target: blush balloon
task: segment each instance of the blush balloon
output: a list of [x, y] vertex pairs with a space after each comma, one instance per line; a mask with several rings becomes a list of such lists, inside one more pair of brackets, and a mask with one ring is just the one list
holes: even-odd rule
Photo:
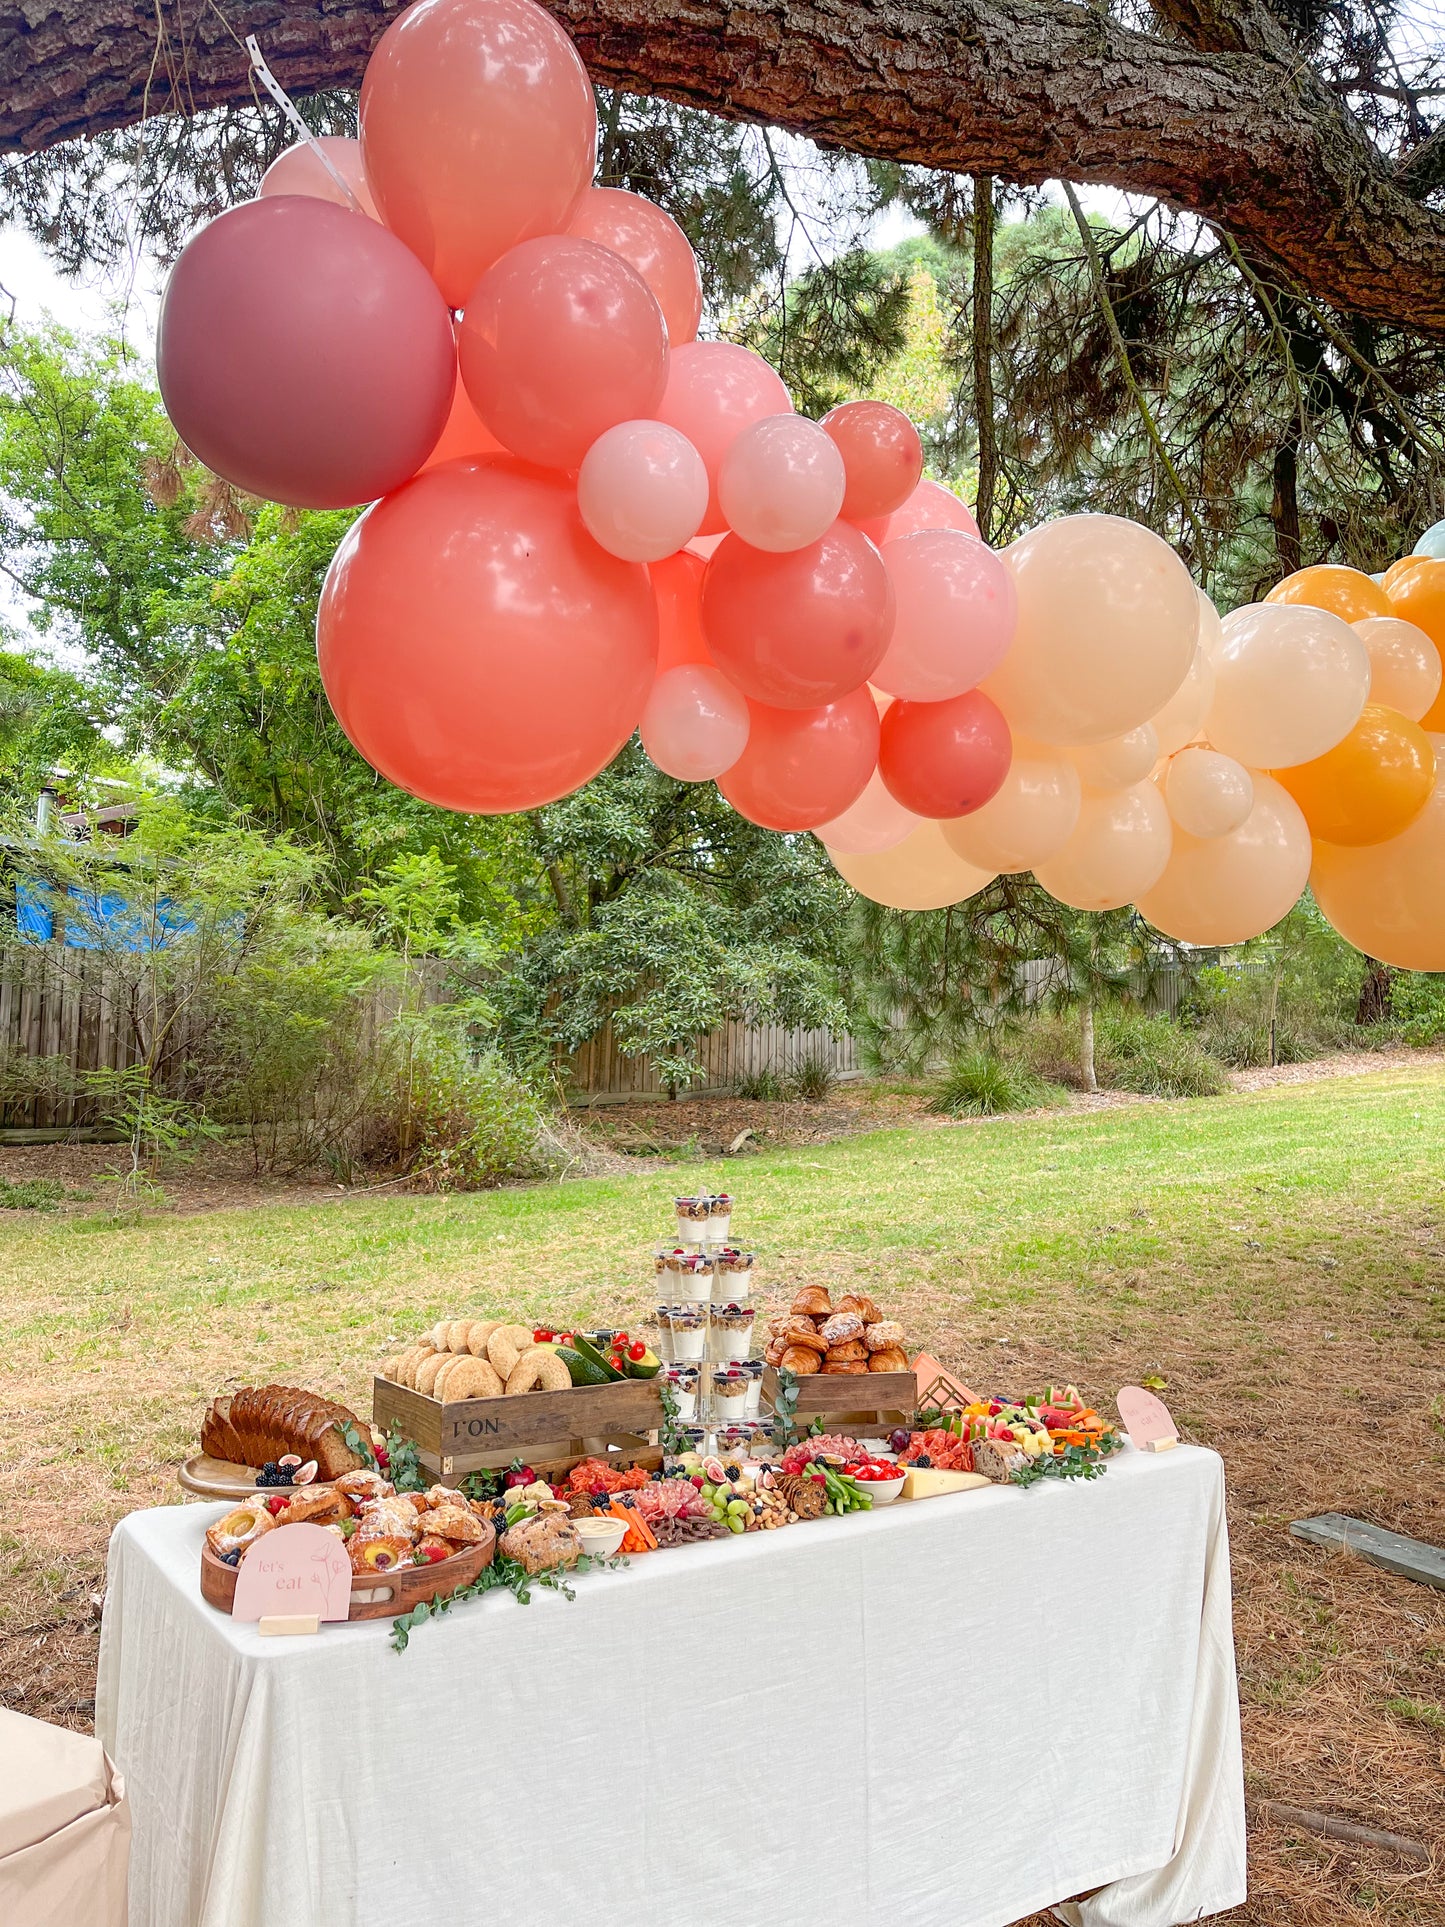
[[450, 318], [436, 289], [409, 251], [377, 222], [311, 196], [280, 195], [237, 205], [203, 227], [182, 252], [169, 276], [159, 318], [156, 354], [160, 390], [176, 433], [201, 462], [242, 490], [296, 507], [330, 509], [370, 502], [402, 484], [422, 464], [442, 433], [454, 391], [454, 359]]
[[925, 820], [900, 843], [886, 852], [854, 855], [829, 847], [828, 854], [833, 867], [860, 895], [891, 908], [914, 911], [945, 908], [969, 899], [993, 880], [991, 873], [966, 861], [945, 840], [944, 825]]
[[819, 826], [814, 832], [831, 852], [846, 855], [878, 854], [897, 847], [922, 821], [894, 799], [876, 769], [859, 798], [837, 817]]
[[1254, 782], [1250, 771], [1231, 757], [1198, 745], [1187, 747], [1169, 761], [1162, 786], [1167, 807], [1176, 828], [1197, 839], [1228, 835], [1242, 826], [1254, 806]]
[[686, 550], [648, 566], [657, 606], [659, 630], [658, 674], [682, 664], [712, 664], [701, 629], [701, 598], [706, 562]]
[[1076, 909], [1098, 912], [1122, 907], [1149, 891], [1162, 875], [1173, 845], [1169, 814], [1155, 784], [1147, 780], [1126, 790], [1114, 792], [1084, 791], [1076, 827], [1055, 856], [1035, 868], [1036, 881], [1051, 895]]
[[636, 728], [655, 675], [658, 617], [647, 570], [605, 554], [585, 532], [570, 484], [505, 457], [431, 469], [372, 508], [345, 535], [327, 574], [316, 625], [321, 680], [339, 722], [360, 754], [390, 782], [446, 809], [490, 815], [534, 808], [566, 795], [606, 766]]
[[718, 789], [741, 816], [764, 827], [783, 832], [813, 829], [840, 816], [863, 793], [878, 758], [878, 721], [876, 709], [866, 690], [858, 690], [834, 703], [812, 709], [783, 709], [749, 702], [750, 727], [747, 745], [738, 761], [718, 779]]
[[659, 674], [641, 716], [641, 740], [646, 754], [659, 769], [681, 781], [698, 782], [718, 777], [735, 764], [747, 744], [749, 729], [748, 705], [743, 697], [716, 669], [698, 665], [681, 665]]
[[1141, 915], [1168, 936], [1182, 942], [1212, 946], [1243, 943], [1276, 925], [1298, 901], [1310, 874], [1311, 850], [1309, 831], [1298, 808], [1280, 786], [1262, 774], [1255, 779], [1255, 799], [1243, 822], [1227, 833], [1202, 839], [1176, 829], [1169, 861], [1154, 886], [1135, 899]]
[[901, 698], [923, 702], [940, 701], [972, 689], [1002, 661], [1015, 629], [1017, 601], [1013, 579], [1002, 560], [977, 539], [957, 530], [928, 530], [885, 543], [882, 555], [897, 599], [895, 621], [889, 648], [870, 677], [875, 685]]
[[640, 195], [617, 189], [592, 187], [584, 195], [567, 228], [569, 234], [609, 248], [627, 261], [649, 285], [663, 312], [670, 346], [676, 348], [695, 340], [701, 314], [702, 294], [696, 256], [683, 230], [666, 211]]
[[859, 523], [865, 533], [878, 545], [929, 529], [953, 529], [980, 538], [980, 532], [972, 511], [950, 491], [932, 480], [921, 480], [901, 506], [889, 516]]
[[479, 277], [518, 242], [564, 229], [592, 180], [596, 153], [596, 106], [586, 71], [569, 37], [535, 0], [415, 0], [388, 27], [371, 55], [361, 89], [359, 119], [364, 170], [382, 217], [431, 272], [451, 308], [463, 307]]
[[594, 243], [560, 235], [527, 241], [505, 254], [478, 282], [469, 297], [460, 330], [459, 357], [462, 377], [477, 415], [509, 450], [541, 466], [576, 468], [599, 435], [620, 422], [653, 416], [668, 377], [666, 331], [659, 306], [642, 278], [619, 256]]
[[1395, 615], [1361, 620], [1351, 624], [1369, 653], [1371, 670], [1370, 701], [1390, 708], [1417, 722], [1429, 712], [1440, 692], [1442, 679], [1441, 653], [1422, 628]]
[[764, 418], [741, 430], [724, 457], [718, 473], [718, 502], [731, 529], [751, 547], [773, 553], [788, 553], [818, 541], [836, 520], [844, 495], [844, 462], [835, 444], [816, 424], [792, 413]]
[[1215, 665], [1215, 689], [1204, 731], [1211, 745], [1250, 767], [1285, 767], [1314, 760], [1341, 741], [1360, 717], [1370, 686], [1370, 660], [1363, 641], [1341, 617], [1308, 604], [1267, 603], [1242, 606], [1223, 620], [1223, 644]]
[[[302, 140], [284, 151], [264, 172], [258, 190], [259, 197], [292, 194], [320, 198], [379, 221], [379, 214], [365, 178], [359, 141], [345, 136], [317, 136], [314, 143]], [[318, 147], [343, 179], [358, 205], [356, 209], [316, 151]]]
[[848, 520], [857, 522], [889, 516], [906, 502], [921, 480], [923, 460], [922, 440], [912, 422], [901, 411], [885, 403], [865, 400], [845, 403], [828, 412], [820, 425], [839, 447], [846, 471], [846, 489], [840, 513]]
[[684, 435], [700, 453], [708, 472], [712, 491], [701, 533], [713, 536], [727, 527], [716, 492], [722, 462], [737, 435], [754, 421], [792, 411], [792, 401], [781, 379], [766, 361], [749, 349], [728, 342], [693, 342], [676, 349], [669, 358], [666, 387], [659, 407], [650, 411]]
[[833, 702], [864, 685], [886, 650], [893, 623], [893, 593], [878, 551], [857, 531], [840, 520], [818, 542], [783, 555], [751, 548], [738, 535], [728, 536], [708, 563], [702, 602], [703, 633], [716, 665], [752, 700], [778, 707], [806, 709]]
[[1032, 870], [1058, 853], [1074, 829], [1081, 809], [1081, 783], [1074, 764], [1059, 752], [1014, 737], [1009, 768], [996, 794], [973, 813], [943, 826], [946, 840], [963, 858], [991, 872], [1016, 873]]
[[578, 476], [578, 502], [585, 524], [602, 547], [626, 560], [656, 562], [679, 551], [695, 533], [708, 503], [708, 479], [699, 455], [679, 432], [656, 421], [631, 421], [610, 428], [588, 449]]
[[893, 701], [881, 719], [879, 771], [892, 796], [915, 814], [932, 819], [957, 819], [978, 809], [997, 793], [1007, 774], [1012, 752], [1010, 730], [999, 708], [980, 691], [972, 690], [943, 702]]
[[1196, 739], [1202, 728], [1213, 698], [1214, 684], [1213, 656], [1204, 639], [1204, 631], [1212, 615], [1214, 629], [1219, 629], [1219, 620], [1210, 602], [1207, 617], [1201, 603], [1201, 637], [1185, 679], [1177, 690], [1151, 720], [1160, 754], [1167, 757]]
[[1099, 744], [1074, 750], [1071, 757], [1085, 786], [1102, 790], [1126, 789], [1149, 775], [1159, 758], [1158, 737], [1152, 724], [1144, 723], [1122, 735]]

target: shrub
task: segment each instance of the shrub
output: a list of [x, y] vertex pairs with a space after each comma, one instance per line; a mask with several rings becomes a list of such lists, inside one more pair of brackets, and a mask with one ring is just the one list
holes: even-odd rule
[[981, 1049], [962, 1054], [950, 1065], [929, 1103], [930, 1110], [955, 1117], [989, 1115], [1034, 1108], [1054, 1100], [1057, 1090], [1022, 1063], [1009, 1060], [990, 1050]]
[[1390, 1010], [1406, 1043], [1416, 1047], [1425, 1047], [1445, 1041], [1445, 975], [1408, 972], [1400, 972], [1392, 979], [1390, 987]]
[[1097, 1079], [1102, 1086], [1168, 1098], [1217, 1095], [1229, 1088], [1222, 1064], [1203, 1045], [1197, 1036], [1164, 1015], [1148, 1016], [1130, 1010], [1110, 1010], [1100, 1013], [1096, 1025], [1095, 1056]]
[[738, 1097], [750, 1101], [777, 1101], [783, 1096], [782, 1083], [776, 1072], [771, 1066], [742, 1072], [734, 1079], [733, 1090]]
[[791, 1099], [812, 1102], [820, 1102], [827, 1098], [836, 1083], [836, 1072], [830, 1059], [819, 1052], [800, 1059], [790, 1068], [784, 1083], [784, 1094]]
[[438, 1006], [412, 1020], [400, 1019], [394, 1092], [390, 1104], [380, 1103], [376, 1120], [381, 1132], [367, 1147], [372, 1158], [386, 1157], [411, 1173], [422, 1187], [442, 1191], [488, 1188], [513, 1178], [551, 1176], [558, 1168], [556, 1141], [546, 1136], [544, 1109], [532, 1089], [491, 1050], [474, 1057], [465, 1034], [465, 1007]]

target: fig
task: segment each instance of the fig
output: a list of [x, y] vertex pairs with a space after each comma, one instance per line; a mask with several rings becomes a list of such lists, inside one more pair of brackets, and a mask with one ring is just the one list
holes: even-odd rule
[[307, 1485], [316, 1479], [319, 1464], [315, 1461], [309, 1461], [303, 1464], [299, 1464], [292, 1474], [292, 1483], [296, 1485]]

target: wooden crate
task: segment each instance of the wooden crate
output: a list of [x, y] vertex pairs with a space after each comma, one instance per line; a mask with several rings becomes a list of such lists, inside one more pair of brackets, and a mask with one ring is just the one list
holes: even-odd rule
[[[800, 1430], [806, 1429], [817, 1416], [831, 1426], [858, 1423], [898, 1425], [912, 1422], [917, 1407], [918, 1389], [916, 1373], [909, 1371], [860, 1375], [809, 1374], [798, 1377], [795, 1418]], [[779, 1386], [777, 1370], [769, 1365], [764, 1371], [763, 1402], [771, 1409]]]
[[374, 1379], [373, 1419], [383, 1433], [394, 1425], [415, 1443], [422, 1462], [444, 1479], [504, 1466], [520, 1455], [542, 1476], [567, 1470], [585, 1455], [607, 1451], [621, 1463], [660, 1466], [663, 1454], [654, 1437], [664, 1420], [659, 1380], [633, 1380], [507, 1397], [443, 1402], [378, 1376]]

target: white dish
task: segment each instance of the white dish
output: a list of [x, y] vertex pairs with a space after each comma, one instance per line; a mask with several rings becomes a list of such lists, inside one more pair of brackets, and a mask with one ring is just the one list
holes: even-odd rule
[[870, 1493], [873, 1505], [891, 1504], [902, 1491], [907, 1475], [900, 1475], [895, 1480], [881, 1481], [860, 1481], [863, 1490]]
[[616, 1518], [583, 1518], [573, 1523], [586, 1555], [598, 1557], [609, 1557], [616, 1553], [627, 1531], [626, 1522]]

